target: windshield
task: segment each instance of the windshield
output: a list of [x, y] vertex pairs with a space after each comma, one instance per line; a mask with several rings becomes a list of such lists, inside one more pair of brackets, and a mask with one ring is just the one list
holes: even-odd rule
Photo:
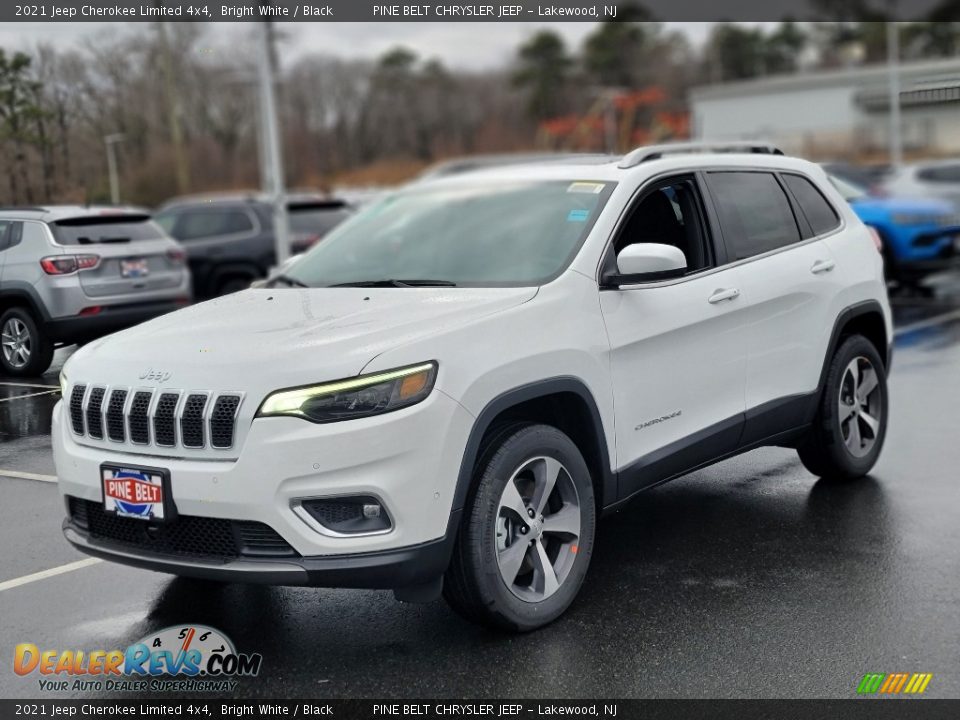
[[828, 175], [829, 180], [844, 198], [847, 202], [851, 202], [857, 200], [865, 198], [868, 194], [866, 190], [848, 181], [843, 180], [833, 175]]
[[339, 226], [289, 270], [288, 276], [310, 287], [399, 281], [466, 286], [514, 286], [537, 285], [555, 278], [571, 262], [613, 190], [615, 183], [555, 181], [510, 182], [411, 188], [369, 206]]

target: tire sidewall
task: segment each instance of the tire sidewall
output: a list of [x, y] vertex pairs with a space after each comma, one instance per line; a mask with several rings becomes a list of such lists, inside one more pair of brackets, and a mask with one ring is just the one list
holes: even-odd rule
[[[523, 428], [506, 439], [481, 467], [473, 509], [470, 520], [480, 532], [475, 536], [478, 580], [484, 606], [492, 604], [520, 630], [533, 629], [551, 621], [564, 612], [576, 596], [585, 578], [593, 548], [596, 514], [592, 482], [586, 463], [575, 445], [566, 435], [552, 427], [540, 425]], [[538, 456], [553, 457], [565, 466], [577, 490], [581, 511], [581, 530], [576, 559], [565, 581], [553, 595], [535, 604], [516, 597], [503, 581], [498, 564], [495, 537], [500, 498], [507, 483], [517, 469], [527, 461]]]
[[[849, 338], [841, 345], [834, 357], [826, 386], [823, 409], [825, 423], [830, 445], [837, 463], [844, 468], [846, 474], [852, 476], [861, 476], [867, 474], [875, 464], [883, 447], [889, 420], [889, 395], [887, 386], [885, 366], [878, 352], [872, 343], [864, 337], [858, 335]], [[845, 371], [850, 362], [857, 357], [866, 357], [873, 366], [878, 376], [878, 386], [881, 396], [881, 416], [879, 433], [875, 442], [869, 453], [861, 457], [856, 457], [846, 449], [837, 412], [837, 404]]]

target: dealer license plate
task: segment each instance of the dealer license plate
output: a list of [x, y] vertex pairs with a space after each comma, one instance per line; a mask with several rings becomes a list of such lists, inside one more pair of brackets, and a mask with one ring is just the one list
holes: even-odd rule
[[166, 471], [144, 468], [101, 465], [104, 510], [119, 516], [151, 521], [164, 521], [167, 516], [165, 505], [167, 490]]

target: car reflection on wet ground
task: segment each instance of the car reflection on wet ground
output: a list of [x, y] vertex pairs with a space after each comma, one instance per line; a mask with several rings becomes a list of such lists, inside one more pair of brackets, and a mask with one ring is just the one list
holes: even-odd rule
[[[261, 675], [239, 681], [237, 697], [852, 697], [864, 672], [933, 672], [926, 696], [960, 697], [957, 655], [960, 644], [960, 412], [960, 293], [947, 286], [935, 298], [896, 301], [898, 336], [891, 381], [891, 421], [885, 450], [872, 476], [840, 487], [814, 479], [789, 450], [763, 448], [651, 491], [600, 524], [593, 564], [581, 595], [563, 619], [540, 631], [519, 637], [487, 631], [461, 620], [440, 601], [424, 605], [398, 604], [388, 592], [226, 585], [190, 581], [101, 562], [70, 565], [85, 558], [67, 545], [60, 532], [63, 509], [52, 480], [48, 417], [58, 397], [56, 374], [66, 352], [60, 352], [53, 370], [30, 387], [0, 378], [0, 543], [0, 653], [9, 660], [18, 641], [51, 648], [120, 649], [149, 633], [175, 624], [202, 623], [224, 631], [241, 651], [264, 654]], [[38, 697], [37, 678], [0, 673], [0, 696]], [[33, 574], [53, 568], [67, 571], [40, 579]]]

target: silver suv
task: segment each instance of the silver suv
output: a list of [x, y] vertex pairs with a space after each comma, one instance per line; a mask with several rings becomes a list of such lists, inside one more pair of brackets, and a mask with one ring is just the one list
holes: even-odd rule
[[48, 370], [56, 346], [85, 342], [186, 305], [191, 301], [190, 278], [182, 248], [151, 220], [150, 215], [136, 208], [52, 206], [0, 209], [0, 368], [8, 376], [37, 376]]

